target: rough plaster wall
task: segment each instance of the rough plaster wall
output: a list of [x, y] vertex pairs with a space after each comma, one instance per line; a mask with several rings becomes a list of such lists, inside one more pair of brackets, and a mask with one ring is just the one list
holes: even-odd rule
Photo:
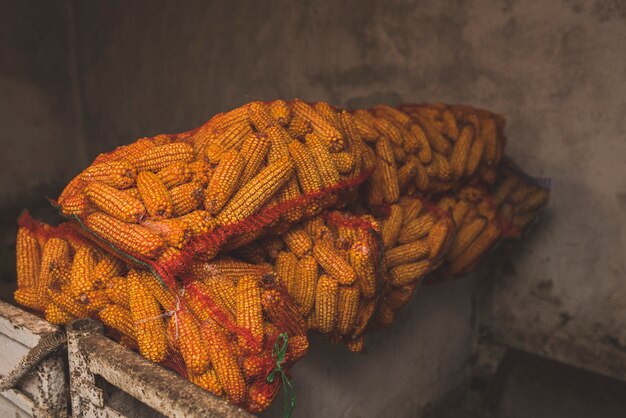
[[74, 103], [69, 56], [68, 3], [64, 1], [49, 2], [1, 0], [0, 5], [0, 124], [2, 128], [0, 135], [2, 148], [0, 152], [0, 273], [2, 288], [0, 295], [4, 298], [10, 298], [11, 291], [3, 287], [14, 285], [14, 243], [16, 228], [16, 220], [21, 210], [26, 207], [49, 219], [51, 215], [46, 197], [55, 197], [61, 188], [85, 161], [79, 158], [78, 137], [75, 132]]

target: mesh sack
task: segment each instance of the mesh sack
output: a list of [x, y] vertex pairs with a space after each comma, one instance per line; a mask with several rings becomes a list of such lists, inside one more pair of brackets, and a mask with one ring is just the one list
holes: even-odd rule
[[[35, 221], [26, 214], [20, 218], [17, 245], [18, 290], [14, 293], [16, 301], [42, 314], [50, 323], [65, 324], [75, 319], [90, 317], [101, 320], [112, 337], [150, 360], [171, 368], [201, 387], [255, 413], [267, 408], [277, 394], [292, 364], [304, 356], [308, 347], [304, 320], [267, 265], [256, 265], [220, 258], [207, 263], [195, 262], [185, 276], [183, 282], [173, 287], [166, 287], [149, 271], [132, 267], [87, 241], [68, 223], [53, 227]], [[283, 381], [276, 373], [283, 373]]]
[[267, 261], [273, 265], [279, 278], [294, 300], [296, 305], [306, 320], [308, 328], [329, 336], [334, 342], [344, 342], [351, 351], [362, 351], [364, 347], [364, 335], [377, 304], [377, 300], [382, 283], [382, 249], [378, 224], [371, 216], [357, 216], [337, 211], [330, 211], [292, 227], [284, 235], [269, 237], [235, 251], [242, 258], [258, 261]]
[[410, 301], [419, 283], [431, 272], [440, 266], [454, 238], [455, 228], [449, 214], [425, 199], [405, 196], [400, 198], [398, 202], [389, 206], [377, 209], [376, 217], [381, 224], [381, 232], [384, 248], [383, 260], [384, 270], [384, 283], [380, 293], [380, 305], [375, 315], [378, 325], [388, 325], [393, 322], [396, 312]]
[[215, 116], [203, 126], [185, 133], [144, 138], [100, 156], [85, 170], [70, 182], [57, 201], [62, 213], [76, 220], [97, 239], [128, 258], [147, 264], [168, 283], [172, 283], [175, 274], [185, 269], [197, 254], [208, 260], [225, 248], [232, 248], [253, 240], [267, 230], [282, 232], [302, 218], [320, 213], [324, 208], [342, 204], [353, 197], [352, 189], [363, 181], [372, 169], [363, 157], [364, 146], [350, 114], [323, 103], [309, 104], [299, 100], [288, 103], [280, 100], [268, 103], [254, 102], [229, 112]]
[[530, 176], [509, 159], [507, 157], [498, 169], [498, 181], [493, 188], [493, 202], [497, 206], [503, 230], [503, 238], [519, 238], [528, 232], [536, 222], [548, 203], [550, 192], [550, 179], [536, 178]]
[[381, 105], [368, 110], [356, 110], [353, 115], [359, 131], [367, 146], [366, 157], [374, 162], [375, 171], [365, 185], [363, 194], [366, 202], [371, 206], [396, 203], [401, 196], [408, 195], [432, 196], [455, 188], [473, 178], [478, 178], [491, 185], [495, 180], [496, 168], [502, 156], [505, 140], [503, 133], [505, 121], [498, 115], [482, 110], [464, 106], [437, 104], [407, 104], [397, 108]]

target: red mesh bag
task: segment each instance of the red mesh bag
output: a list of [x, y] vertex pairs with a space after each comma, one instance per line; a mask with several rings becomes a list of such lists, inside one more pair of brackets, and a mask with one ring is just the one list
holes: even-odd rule
[[[270, 404], [287, 378], [290, 366], [305, 355], [308, 345], [304, 320], [267, 265], [255, 265], [221, 257], [211, 262], [196, 262], [185, 275], [183, 282], [168, 288], [147, 270], [133, 268], [89, 242], [69, 223], [54, 227], [35, 221], [26, 214], [20, 218], [17, 245], [18, 288], [15, 294], [16, 301], [42, 314], [49, 321], [56, 324], [65, 324], [77, 318], [93, 317], [102, 321], [112, 337], [151, 360], [171, 368], [201, 387], [253, 412], [259, 412]], [[284, 379], [277, 378], [276, 373], [281, 373]]]
[[269, 230], [279, 233], [304, 217], [313, 216], [327, 207], [342, 204], [353, 197], [352, 189], [366, 178], [372, 168], [363, 157], [364, 146], [350, 114], [323, 103], [309, 104], [296, 99], [289, 103], [278, 101], [268, 103], [254, 102], [224, 114], [219, 114], [198, 129], [180, 134], [142, 138], [132, 144], [101, 155], [84, 171], [69, 183], [57, 202], [63, 214], [77, 220], [94, 238], [130, 259], [144, 263], [170, 284], [174, 275], [185, 269], [197, 254], [208, 260], [221, 251], [243, 245]]
[[305, 317], [308, 328], [330, 336], [333, 341], [345, 343], [351, 351], [362, 351], [364, 344], [364, 334], [375, 310], [382, 282], [382, 248], [378, 223], [371, 216], [365, 215], [357, 216], [337, 211], [330, 211], [292, 227], [284, 235], [269, 237], [235, 251], [241, 257], [258, 262], [267, 261], [274, 266], [278, 277], [294, 300], [301, 313]]

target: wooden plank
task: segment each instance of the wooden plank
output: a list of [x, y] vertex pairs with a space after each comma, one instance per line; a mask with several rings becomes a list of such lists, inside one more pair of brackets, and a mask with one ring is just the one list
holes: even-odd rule
[[55, 332], [59, 328], [34, 315], [3, 301], [0, 301], [0, 334], [5, 335], [27, 347], [32, 348], [39, 342], [40, 335]]
[[0, 416], [5, 417], [31, 417], [34, 409], [34, 404], [32, 400], [19, 391], [14, 389], [10, 389], [6, 391], [0, 392]]

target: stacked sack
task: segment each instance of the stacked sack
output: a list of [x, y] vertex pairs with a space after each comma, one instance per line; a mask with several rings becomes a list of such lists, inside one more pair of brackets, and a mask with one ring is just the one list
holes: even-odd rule
[[[126, 346], [137, 350], [147, 359], [170, 367], [199, 386], [253, 412], [258, 412], [268, 407], [280, 388], [279, 378], [269, 382], [267, 377], [281, 360], [281, 369], [288, 371], [292, 364], [304, 356], [308, 347], [305, 323], [267, 265], [246, 263], [225, 258], [195, 264], [188, 277], [175, 289], [167, 288], [149, 271], [130, 266], [89, 242], [67, 223], [54, 227], [35, 221], [26, 214], [20, 217], [17, 244], [18, 290], [14, 293], [17, 302], [43, 314], [48, 322], [65, 325], [75, 319], [91, 317], [102, 321], [115, 338]], [[287, 336], [285, 359], [273, 358], [274, 345], [281, 343], [282, 334]]]
[[[254, 102], [216, 116], [194, 131], [145, 138], [101, 156], [67, 185], [57, 202], [62, 213], [74, 221], [54, 228], [23, 217], [18, 235], [18, 302], [44, 314], [49, 321], [62, 324], [87, 315], [101, 320], [122, 343], [154, 361], [172, 367], [193, 382], [255, 413], [267, 407], [278, 391], [278, 383], [267, 379], [275, 369], [287, 369], [307, 352], [307, 330], [319, 332], [357, 352], [364, 350], [365, 332], [392, 323], [398, 311], [410, 301], [421, 281], [435, 282], [465, 275], [503, 238], [521, 238], [546, 205], [549, 192], [543, 183], [531, 178], [504, 157], [504, 119], [496, 114], [467, 106], [437, 104], [385, 105], [349, 111], [321, 102], [293, 101]], [[286, 341], [285, 358], [276, 358], [273, 353]]]

